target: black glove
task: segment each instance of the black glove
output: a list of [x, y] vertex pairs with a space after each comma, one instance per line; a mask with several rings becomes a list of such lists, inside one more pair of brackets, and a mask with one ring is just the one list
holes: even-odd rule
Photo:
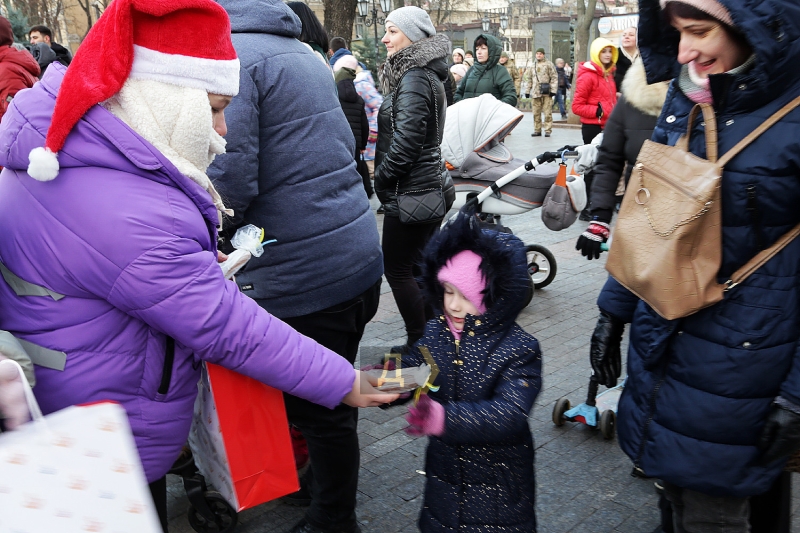
[[800, 407], [779, 396], [773, 404], [773, 408], [767, 417], [763, 430], [757, 441], [757, 447], [763, 452], [758, 462], [763, 466], [785, 457], [800, 449]]
[[539, 164], [548, 162], [552, 162], [559, 158], [560, 158], [560, 154], [556, 152], [545, 152], [536, 157]]
[[589, 225], [585, 231], [580, 235], [575, 248], [580, 251], [583, 256], [587, 257], [588, 260], [597, 259], [600, 257], [601, 249], [601, 244], [607, 242], [610, 233], [609, 224], [598, 220], [594, 219]]
[[601, 103], [598, 103], [596, 112], [596, 116], [598, 119], [602, 118], [604, 112], [603, 111]]
[[615, 387], [621, 372], [621, 341], [625, 326], [623, 321], [609, 314], [601, 309], [599, 317], [591, 340], [590, 357], [591, 366], [599, 383], [609, 388]]

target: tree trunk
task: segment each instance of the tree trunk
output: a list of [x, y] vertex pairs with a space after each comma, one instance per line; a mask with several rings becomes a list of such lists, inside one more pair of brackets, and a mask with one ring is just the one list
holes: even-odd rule
[[577, 18], [575, 26], [575, 43], [573, 71], [573, 81], [570, 93], [570, 100], [572, 100], [577, 82], [579, 65], [588, 59], [588, 54], [590, 29], [593, 21], [597, 0], [577, 0]]
[[352, 35], [354, 22], [356, 14], [357, 0], [324, 0], [324, 12], [325, 28], [330, 38], [337, 37], [343, 37], [347, 42], [349, 48]]

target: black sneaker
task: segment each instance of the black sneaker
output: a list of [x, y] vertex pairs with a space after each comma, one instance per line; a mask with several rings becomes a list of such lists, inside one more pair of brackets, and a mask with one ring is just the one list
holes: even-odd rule
[[310, 493], [307, 489], [301, 485], [301, 488], [297, 492], [286, 495], [280, 500], [284, 503], [291, 506], [302, 507], [306, 507], [310, 505], [312, 500]]
[[535, 132], [530, 135], [533, 137], [537, 137], [542, 136], [542, 133], [540, 132]]
[[546, 132], [544, 136], [546, 137], [550, 137], [551, 135], [551, 133], [547, 132]]

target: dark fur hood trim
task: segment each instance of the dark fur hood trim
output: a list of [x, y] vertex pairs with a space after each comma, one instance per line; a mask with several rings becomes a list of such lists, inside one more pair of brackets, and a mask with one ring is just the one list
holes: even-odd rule
[[424, 67], [436, 59], [443, 59], [449, 55], [449, 40], [444, 34], [438, 34], [431, 37], [419, 40], [389, 57], [381, 67], [379, 74], [382, 93], [386, 96], [394, 90], [402, 77], [408, 70], [418, 67]]
[[508, 233], [500, 233], [494, 230], [481, 228], [478, 220], [473, 216], [461, 212], [454, 221], [446, 225], [431, 238], [424, 251], [421, 269], [421, 280], [426, 299], [438, 313], [442, 311], [443, 289], [437, 278], [437, 274], [450, 258], [464, 250], [470, 250], [482, 257], [481, 269], [488, 283], [484, 299], [487, 309], [485, 316], [486, 320], [492, 328], [507, 329], [512, 326], [520, 311], [524, 308], [531, 285], [530, 277], [527, 270], [527, 256], [524, 243], [518, 238]]

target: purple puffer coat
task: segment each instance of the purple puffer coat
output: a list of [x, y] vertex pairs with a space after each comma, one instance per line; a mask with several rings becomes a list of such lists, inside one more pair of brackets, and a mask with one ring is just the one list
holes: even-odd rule
[[[0, 278], [0, 327], [26, 340], [68, 354], [64, 372], [36, 366], [36, 396], [45, 414], [86, 401], [111, 400], [121, 403], [127, 411], [149, 482], [165, 475], [188, 437], [201, 360], [215, 363], [331, 409], [351, 390], [355, 372], [349, 362], [290, 328], [241, 294], [234, 283], [225, 281], [216, 260], [216, 211], [206, 191], [180, 173], [161, 153], [101, 106], [93, 106], [72, 132], [59, 156], [61, 171], [52, 182], [38, 182], [26, 174], [29, 151], [43, 145], [65, 68], [53, 63], [40, 83], [17, 96], [0, 126], [0, 194], [0, 261], [18, 277], [66, 296], [56, 301], [48, 296], [19, 296]], [[175, 339], [173, 366], [165, 365], [167, 336]]]

